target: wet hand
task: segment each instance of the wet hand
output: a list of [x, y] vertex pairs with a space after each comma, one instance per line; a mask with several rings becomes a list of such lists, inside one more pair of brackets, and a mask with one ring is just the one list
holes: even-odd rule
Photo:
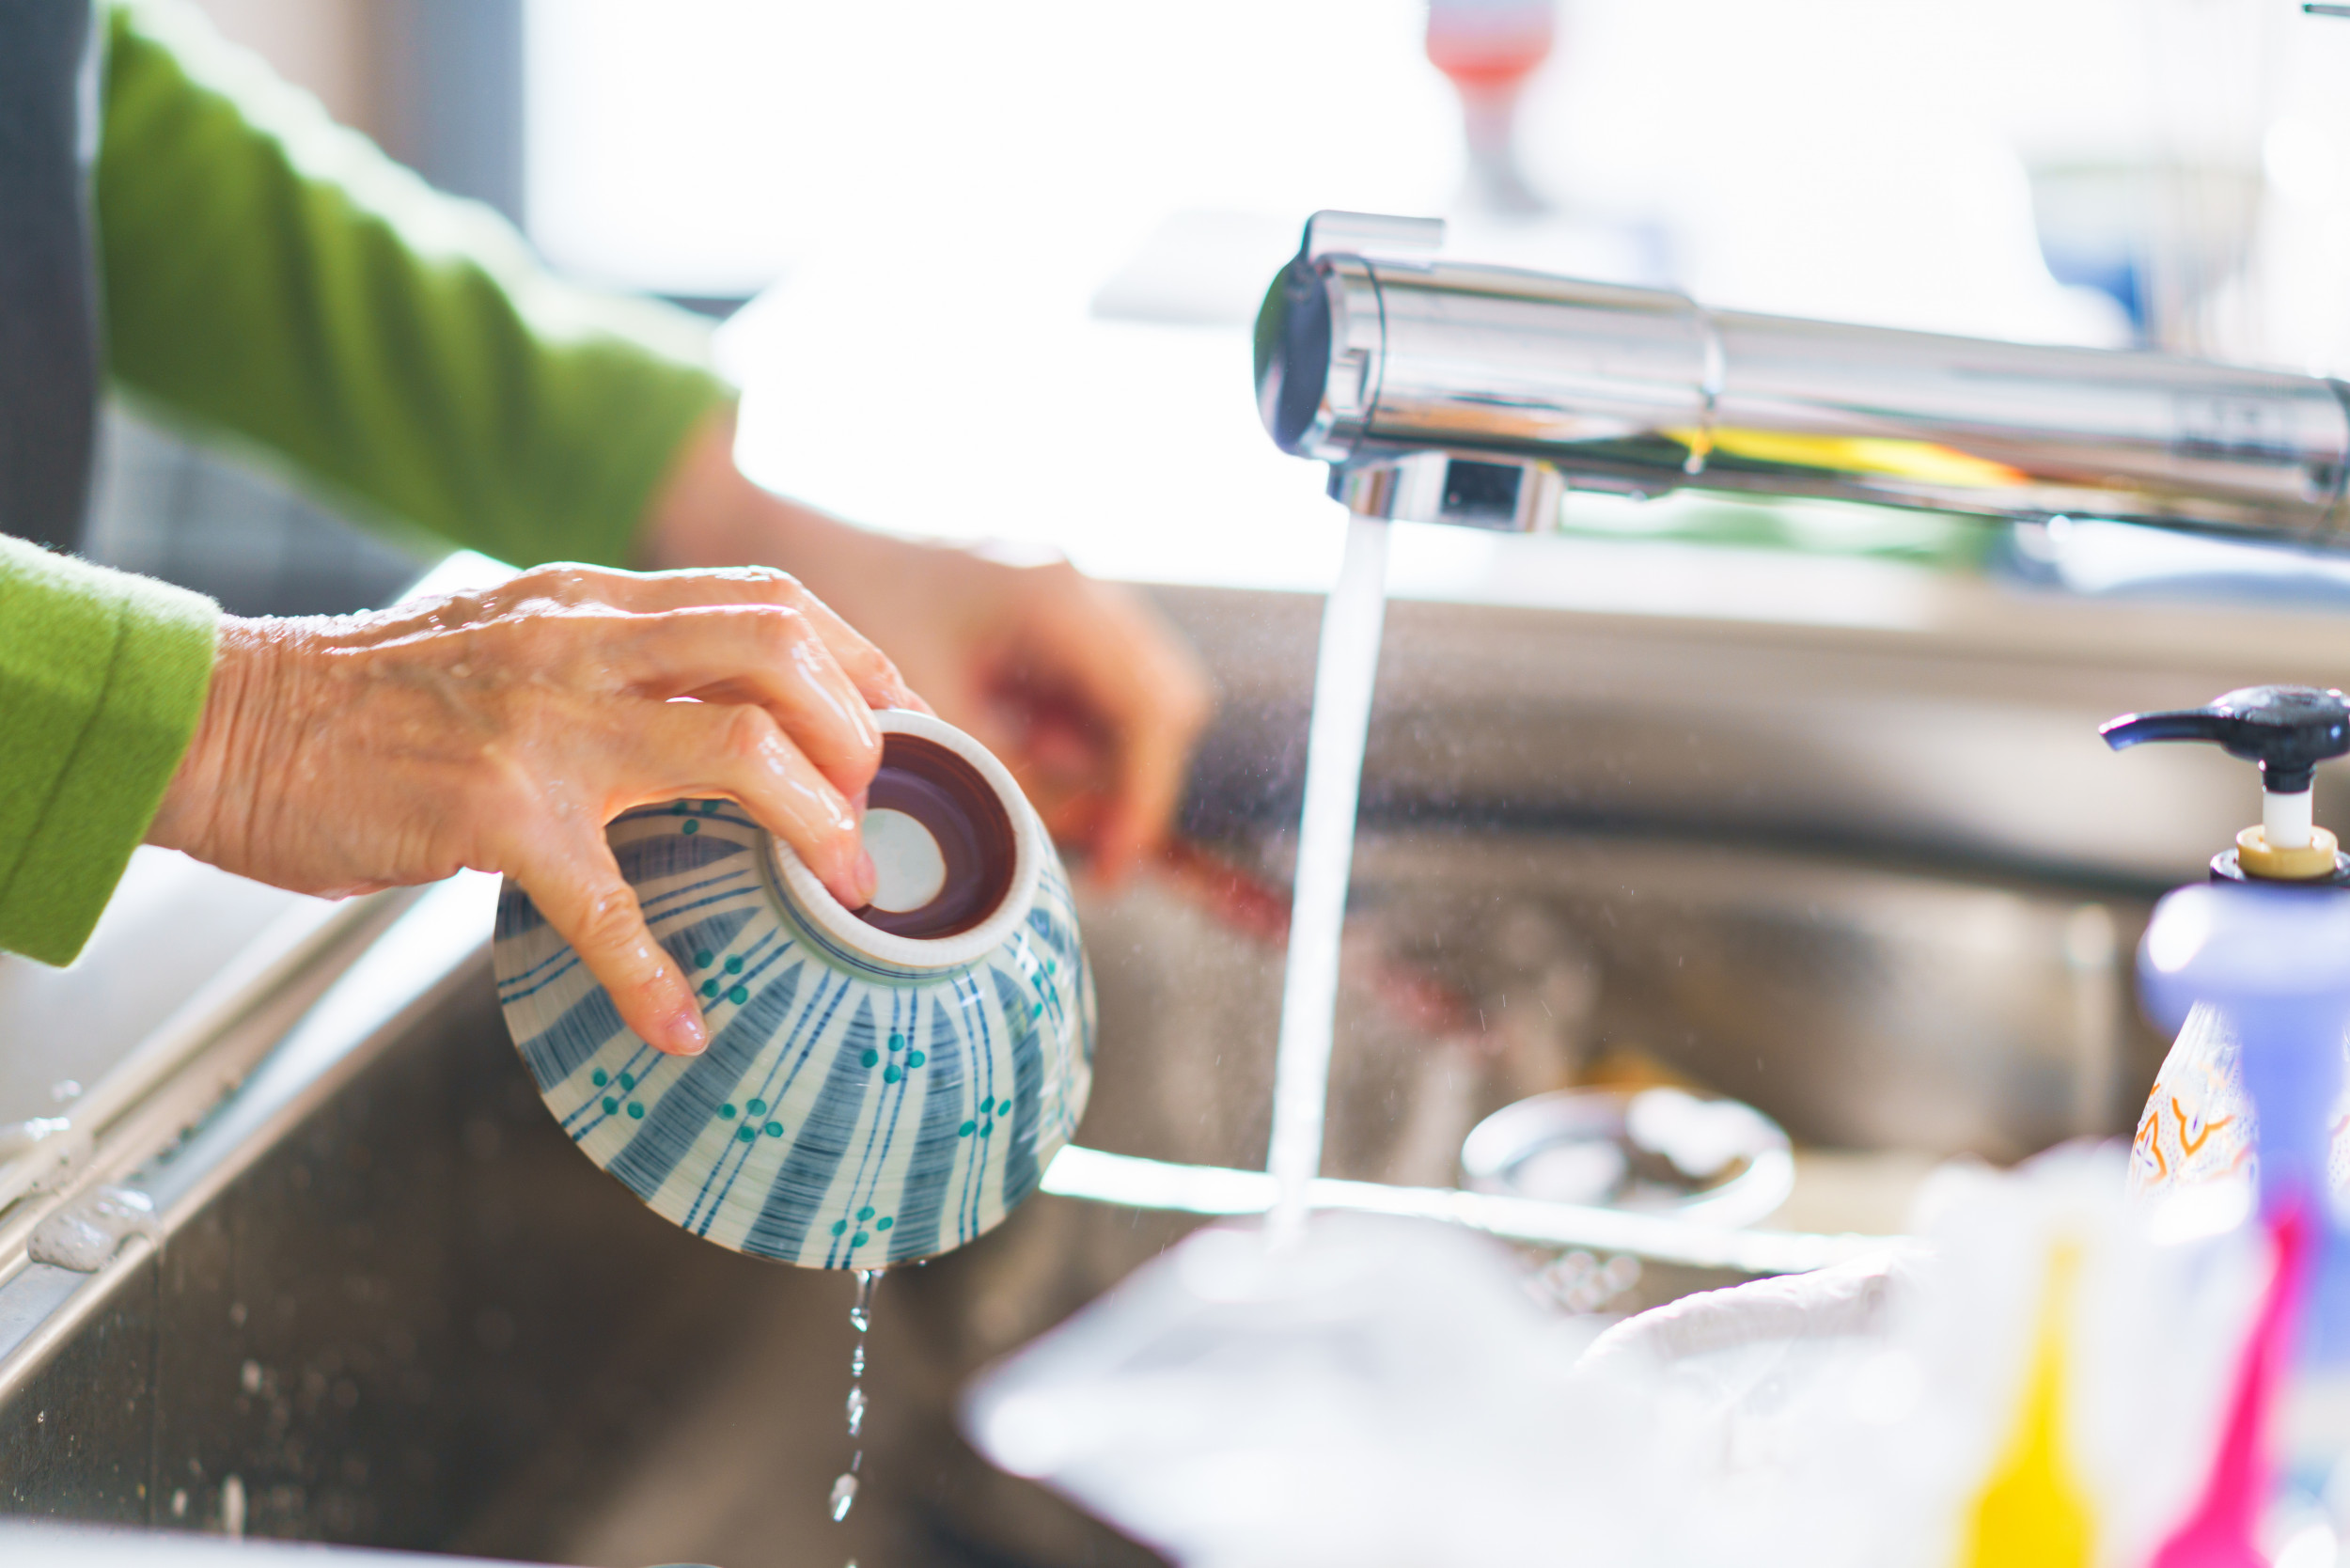
[[643, 574], [559, 565], [527, 572], [499, 588], [344, 618], [223, 619], [213, 679], [200, 723], [147, 838], [238, 873], [302, 892], [339, 895], [437, 880], [464, 868], [512, 875], [609, 991], [625, 1022], [656, 1048], [691, 1054], [707, 1043], [699, 1010], [684, 979], [655, 941], [603, 839], [604, 823], [633, 807], [691, 797], [730, 798], [791, 845], [848, 906], [868, 902], [874, 871], [859, 841], [855, 806], [880, 761], [872, 708], [919, 705], [892, 663], [792, 577], [768, 569]]

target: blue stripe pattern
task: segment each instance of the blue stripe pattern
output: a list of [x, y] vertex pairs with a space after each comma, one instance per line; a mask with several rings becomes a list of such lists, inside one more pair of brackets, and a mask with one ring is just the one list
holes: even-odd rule
[[1004, 1155], [1003, 1203], [1007, 1210], [1029, 1196], [1040, 1179], [1036, 1145], [1042, 1076], [1042, 1046], [1027, 998], [1001, 969], [990, 970], [1002, 1005], [1010, 1040], [1013, 1073], [1012, 1113]]
[[862, 1059], [873, 1038], [871, 998], [862, 998], [836, 1050], [822, 1089], [775, 1181], [746, 1239], [747, 1249], [776, 1257], [798, 1256], [853, 1137], [866, 1089], [874, 1076]]
[[[763, 1066], [754, 1069], [742, 1083], [745, 1111], [754, 1098], [772, 1106], [786, 1103], [814, 1047], [815, 1041], [849, 989], [836, 979], [820, 971], [797, 1023], [787, 1027], [782, 1038], [804, 1043], [787, 1064], [781, 1058], [762, 1056]], [[700, 1180], [680, 1223], [697, 1235], [708, 1235], [758, 1147], [757, 1133], [746, 1140], [736, 1128], [737, 1143], [726, 1146]], [[755, 1112], [747, 1113], [742, 1127], [753, 1127]], [[731, 1121], [722, 1105], [721, 1120]]]
[[967, 1163], [957, 1212], [956, 1246], [980, 1232], [986, 1193], [987, 1160], [995, 1146], [993, 1136], [995, 1114], [994, 1095], [997, 1087], [995, 1034], [975, 978], [961, 976], [954, 988], [957, 998], [964, 1003], [964, 1018], [976, 1029], [976, 1045], [966, 1045], [976, 1064], [981, 1099], [975, 1110], [974, 1157]]
[[[640, 906], [650, 919], [655, 917], [654, 912], [658, 906], [705, 889], [731, 883], [741, 883], [753, 874], [749, 870], [739, 869], [699, 880], [673, 889], [660, 895], [640, 900]], [[746, 893], [755, 890], [750, 884], [735, 890]]]
[[[533, 984], [522, 985], [521, 981], [529, 978], [529, 974], [518, 975], [510, 984], [512, 988], [501, 987], [500, 999], [502, 1004], [510, 1003], [530, 996], [561, 980], [580, 964], [577, 953], [567, 950], [551, 956], [545, 964], [554, 965]], [[544, 964], [534, 967], [532, 972], [544, 968]]]
[[718, 1119], [717, 1113], [787, 1015], [797, 992], [803, 965], [794, 964], [767, 985], [714, 1036], [704, 1055], [693, 1060], [652, 1107], [641, 1129], [606, 1168], [642, 1198], [651, 1199], [703, 1131]]
[[904, 1171], [904, 1197], [899, 1205], [889, 1256], [893, 1262], [937, 1252], [939, 1227], [962, 1139], [957, 1133], [969, 1099], [964, 1088], [964, 1053], [943, 1004], [932, 997], [928, 1030], [922, 1035], [934, 1069], [927, 1078], [916, 1143]]
[[544, 918], [527, 895], [516, 885], [509, 881], [502, 886], [493, 939], [500, 942], [527, 933], [543, 926]]
[[707, 833], [697, 836], [668, 834], [613, 847], [621, 876], [634, 888], [659, 879], [705, 867], [720, 859], [743, 853], [748, 846]]
[[519, 1049], [542, 1090], [565, 1080], [605, 1044], [626, 1032], [609, 995], [599, 986], [582, 997], [543, 1031], [519, 1043]]
[[714, 956], [724, 953], [732, 939], [752, 917], [754, 911], [749, 908], [741, 908], [707, 917], [657, 939], [681, 970], [690, 976], [698, 968], [697, 954], [707, 952]]
[[503, 1008], [521, 1052], [549, 1105], [584, 1153], [672, 1222], [736, 1249], [808, 1266], [866, 1267], [933, 1256], [992, 1230], [1031, 1190], [1081, 1116], [1090, 1080], [1093, 997], [1066, 880], [1048, 857], [1033, 907], [999, 949], [966, 968], [940, 971], [897, 970], [821, 941], [787, 907], [764, 833], [729, 805], [686, 801], [634, 810], [613, 823], [607, 835], [660, 943], [694, 984], [713, 1033], [710, 1051], [690, 1060], [659, 1055], [622, 1026], [608, 996], [526, 897], [509, 884], [500, 902], [494, 957]]

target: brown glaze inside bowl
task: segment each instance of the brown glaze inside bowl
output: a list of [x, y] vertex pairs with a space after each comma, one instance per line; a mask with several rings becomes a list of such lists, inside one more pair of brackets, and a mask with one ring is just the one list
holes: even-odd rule
[[971, 763], [934, 741], [905, 733], [885, 733], [883, 760], [868, 793], [868, 808], [896, 810], [915, 819], [935, 840], [945, 864], [944, 884], [929, 902], [909, 911], [885, 911], [868, 905], [854, 912], [861, 921], [890, 934], [916, 939], [946, 938], [972, 930], [993, 915], [1010, 893], [1016, 864], [1016, 839], [1006, 805]]

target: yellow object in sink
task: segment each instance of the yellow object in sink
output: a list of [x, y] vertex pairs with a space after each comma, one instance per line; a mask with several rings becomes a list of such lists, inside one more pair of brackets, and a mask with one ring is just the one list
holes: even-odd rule
[[2092, 1560], [2093, 1521], [2089, 1497], [2066, 1452], [2068, 1368], [2073, 1298], [2080, 1263], [2080, 1245], [2065, 1240], [2052, 1248], [2035, 1329], [2031, 1366], [2015, 1422], [1990, 1479], [1971, 1509], [1962, 1563], [1966, 1568], [2084, 1568]]

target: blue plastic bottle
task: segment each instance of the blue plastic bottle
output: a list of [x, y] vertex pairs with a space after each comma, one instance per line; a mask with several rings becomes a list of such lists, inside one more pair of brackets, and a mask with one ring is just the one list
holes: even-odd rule
[[2229, 694], [2201, 711], [2127, 716], [2105, 728], [2116, 749], [2146, 740], [2206, 740], [2263, 767], [2264, 820], [2213, 860], [2210, 884], [2175, 890], [2159, 903], [2140, 950], [2140, 993], [2149, 1015], [2179, 1034], [2138, 1131], [2138, 1153], [2151, 1156], [2163, 1180], [2138, 1183], [2158, 1192], [2209, 1180], [2238, 1180], [2247, 1162], [2256, 1173], [2259, 1214], [2269, 1222], [2297, 1211], [2317, 1232], [2315, 1259], [2300, 1310], [2300, 1346], [2280, 1434], [2287, 1512], [2335, 1513], [2350, 1500], [2350, 1238], [2338, 1209], [2333, 1152], [2344, 1088], [2344, 1040], [2350, 1018], [2350, 864], [2331, 834], [2314, 825], [2310, 808], [2315, 763], [2350, 752], [2350, 697], [2306, 687], [2263, 687]]

